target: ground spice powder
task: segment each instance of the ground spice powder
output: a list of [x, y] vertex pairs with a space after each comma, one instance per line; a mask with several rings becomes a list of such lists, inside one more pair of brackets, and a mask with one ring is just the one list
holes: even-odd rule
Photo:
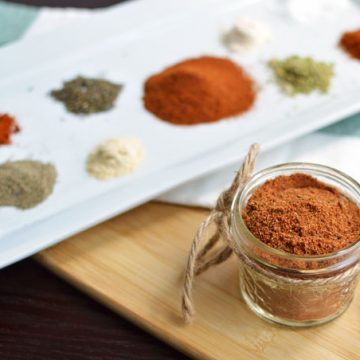
[[229, 59], [205, 56], [184, 61], [168, 68], [163, 71], [148, 78], [145, 84], [144, 104], [146, 109], [161, 119], [179, 125], [188, 125], [212, 122], [228, 117], [240, 114], [248, 110], [253, 106], [256, 96], [253, 81], [242, 68]]
[[116, 84], [103, 79], [95, 79], [79, 76], [74, 79], [65, 82], [62, 89], [51, 91], [50, 95], [55, 99], [64, 103], [66, 109], [70, 112], [78, 114], [89, 114], [101, 112], [109, 110], [113, 107], [114, 103], [122, 89], [122, 85]]
[[[315, 325], [331, 320], [343, 313], [351, 301], [357, 281], [357, 262], [346, 263], [346, 257], [340, 257], [327, 260], [319, 260], [314, 256], [332, 253], [354, 243], [360, 237], [360, 211], [358, 206], [333, 187], [305, 174], [298, 173], [290, 176], [280, 176], [266, 182], [254, 191], [247, 203], [242, 215], [249, 230], [260, 240], [273, 248], [292, 254], [313, 257], [314, 261], [305, 262], [301, 259], [279, 257], [262, 250], [255, 250], [255, 257], [250, 259], [248, 263], [241, 263], [240, 284], [242, 293], [249, 306], [260, 315], [283, 324], [301, 326]], [[265, 263], [256, 261], [256, 256], [260, 257]], [[336, 264], [340, 265], [338, 269], [330, 268]]]
[[341, 38], [339, 43], [340, 47], [344, 49], [348, 54], [357, 59], [360, 59], [360, 29], [355, 31], [349, 32], [345, 32]]
[[243, 214], [243, 218], [250, 231], [259, 239], [271, 247], [290, 253], [298, 255], [320, 255], [334, 252], [346, 247], [355, 241], [360, 237], [360, 211], [356, 204], [351, 201], [334, 188], [308, 175], [298, 173], [290, 176], [281, 176], [266, 182], [256, 190], [248, 202]]
[[275, 74], [277, 81], [283, 91], [290, 96], [294, 96], [298, 94], [308, 94], [317, 90], [321, 93], [327, 93], [330, 87], [331, 81], [334, 74], [332, 63], [319, 62], [309, 57], [291, 56], [283, 60], [274, 59], [269, 61], [269, 65]]
[[7, 162], [0, 165], [0, 207], [5, 206], [15, 207], [23, 210], [32, 208], [44, 201], [52, 192], [54, 187], [57, 175], [56, 169], [52, 164], [29, 160], [21, 160], [19, 161]]
[[0, 145], [4, 145], [11, 144], [11, 135], [20, 131], [20, 128], [17, 123], [14, 117], [11, 116], [7, 114], [0, 114]]
[[117, 177], [129, 174], [136, 170], [143, 160], [145, 151], [142, 143], [137, 137], [120, 137], [116, 138], [112, 138], [104, 141], [96, 146], [87, 158], [86, 167], [88, 174], [100, 180], [108, 180]]

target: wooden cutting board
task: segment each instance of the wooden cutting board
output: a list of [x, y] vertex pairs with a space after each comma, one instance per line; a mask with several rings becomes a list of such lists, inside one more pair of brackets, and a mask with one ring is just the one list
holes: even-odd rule
[[47, 267], [110, 308], [182, 351], [198, 359], [215, 360], [248, 360], [275, 359], [279, 360], [336, 359], [360, 360], [360, 302], [359, 289], [351, 306], [343, 316], [333, 322], [319, 327], [298, 330], [273, 325], [258, 318], [243, 303], [239, 295], [236, 258], [234, 258], [202, 275], [196, 280], [194, 294], [197, 311], [196, 319], [192, 326], [185, 326], [180, 319], [180, 299], [183, 273], [192, 237], [199, 223], [206, 215], [208, 211], [169, 205], [150, 203], [79, 234], [37, 255], [37, 259]]

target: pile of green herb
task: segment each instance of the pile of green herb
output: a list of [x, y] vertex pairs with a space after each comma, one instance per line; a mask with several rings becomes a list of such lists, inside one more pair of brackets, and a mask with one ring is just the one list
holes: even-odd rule
[[283, 60], [274, 59], [269, 62], [269, 66], [271, 67], [282, 90], [289, 95], [292, 96], [302, 93], [307, 94], [317, 90], [322, 93], [326, 93], [330, 86], [331, 80], [334, 74], [333, 65], [329, 63], [321, 62], [316, 61], [310, 57], [291, 56]]
[[22, 161], [18, 161], [8, 162], [0, 165], [0, 206], [11, 206], [23, 209], [31, 208], [37, 205], [43, 201], [52, 193], [57, 175], [55, 167], [51, 164], [42, 163], [37, 161], [26, 160]]
[[63, 88], [59, 90], [54, 90], [50, 93], [52, 97], [64, 103], [68, 111], [73, 113], [88, 114], [105, 111], [111, 109], [122, 88], [122, 85], [112, 83], [102, 79], [92, 79], [79, 76], [72, 80], [67, 81], [63, 84]]

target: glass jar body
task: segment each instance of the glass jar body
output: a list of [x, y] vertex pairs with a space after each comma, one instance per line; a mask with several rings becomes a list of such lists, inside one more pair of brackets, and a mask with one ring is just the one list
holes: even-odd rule
[[306, 327], [327, 322], [341, 315], [347, 308], [352, 300], [357, 281], [357, 268], [354, 266], [347, 270], [332, 276], [320, 277], [315, 275], [305, 278], [300, 278], [295, 274], [283, 273], [275, 272], [250, 263], [241, 262], [239, 278], [241, 293], [244, 300], [251, 309], [260, 316], [271, 321], [290, 326]]
[[295, 173], [304, 173], [312, 176], [335, 187], [342, 193], [356, 203], [360, 205], [360, 187], [354, 180], [336, 170], [315, 164], [294, 163], [282, 165], [264, 170], [252, 177], [241, 193], [238, 193], [234, 200], [231, 219], [231, 233], [243, 257], [240, 263], [240, 288], [243, 298], [249, 307], [258, 315], [268, 320], [286, 325], [302, 327], [320, 324], [332, 320], [344, 312], [352, 300], [359, 273], [360, 241], [356, 241], [351, 246], [336, 253], [317, 256], [299, 256], [283, 252], [272, 248], [266, 245], [252, 235], [243, 221], [241, 214], [253, 192], [267, 180], [282, 175], [289, 175]]

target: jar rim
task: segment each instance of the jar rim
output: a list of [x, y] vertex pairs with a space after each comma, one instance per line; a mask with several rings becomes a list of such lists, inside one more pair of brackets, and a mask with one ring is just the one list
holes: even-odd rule
[[349, 245], [335, 252], [318, 255], [298, 255], [290, 253], [271, 247], [253, 235], [246, 225], [241, 213], [240, 208], [241, 200], [243, 200], [243, 196], [251, 185], [257, 180], [280, 170], [298, 170], [301, 174], [301, 170], [316, 171], [328, 177], [343, 183], [356, 192], [360, 199], [360, 184], [350, 176], [343, 172], [334, 168], [324, 165], [314, 163], [302, 162], [288, 162], [266, 168], [252, 175], [243, 188], [238, 190], [234, 197], [231, 208], [231, 217], [232, 229], [234, 223], [237, 234], [240, 227], [245, 236], [258, 248], [265, 251], [268, 254], [276, 256], [287, 260], [302, 261], [327, 261], [346, 255], [360, 247], [360, 237], [355, 241]]

